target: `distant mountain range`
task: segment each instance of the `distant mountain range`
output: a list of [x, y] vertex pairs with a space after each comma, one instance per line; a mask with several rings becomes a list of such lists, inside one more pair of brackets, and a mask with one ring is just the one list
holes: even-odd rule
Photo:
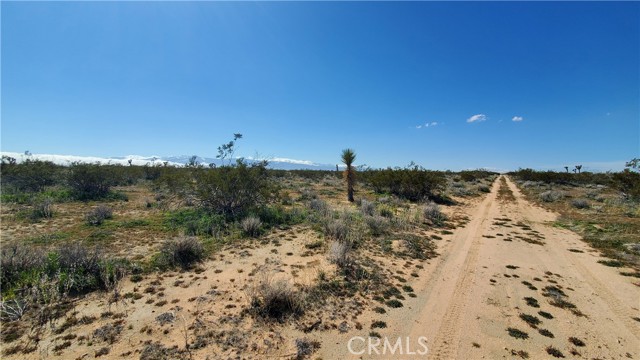
[[[73, 162], [112, 164], [128, 165], [130, 160], [133, 165], [163, 165], [166, 161], [169, 165], [176, 166], [182, 166], [190, 161], [193, 155], [165, 156], [147, 156], [133, 155], [117, 157], [103, 157], [49, 154], [39, 154], [8, 152], [2, 151], [0, 155], [15, 158], [19, 163], [29, 159], [48, 161], [61, 165], [68, 165]], [[273, 158], [267, 159], [269, 162], [269, 168], [275, 169], [292, 170], [335, 170], [335, 165], [314, 163], [310, 161], [284, 158]], [[200, 164], [208, 165], [213, 163], [217, 166], [222, 164], [221, 159], [196, 156], [196, 161]], [[247, 162], [258, 161], [257, 159], [246, 158]]]

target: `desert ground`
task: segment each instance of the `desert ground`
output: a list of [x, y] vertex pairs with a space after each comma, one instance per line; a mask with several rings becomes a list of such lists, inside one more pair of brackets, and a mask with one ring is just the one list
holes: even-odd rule
[[[505, 177], [507, 186], [514, 198], [502, 199], [498, 196], [500, 181], [496, 180], [491, 193], [466, 209], [471, 222], [456, 231], [448, 241], [439, 243], [438, 251], [441, 255], [429, 265], [421, 279], [411, 283], [418, 296], [407, 301], [405, 307], [386, 318], [388, 327], [384, 334], [392, 339], [409, 337], [415, 341], [422, 335], [428, 339], [429, 359], [487, 359], [520, 357], [551, 358], [546, 349], [551, 345], [567, 357], [598, 359], [638, 358], [640, 354], [640, 325], [638, 321], [640, 294], [638, 285], [596, 262], [601, 258], [573, 232], [551, 226], [557, 215], [527, 201], [512, 181]], [[336, 345], [322, 347], [320, 353], [326, 359], [355, 358], [343, 345], [354, 333], [324, 338]], [[508, 328], [518, 329], [527, 334], [527, 339], [517, 339], [509, 335]], [[557, 299], [565, 299], [576, 306], [562, 308], [550, 304]], [[540, 323], [530, 324], [521, 318], [523, 314], [535, 317]], [[584, 341], [585, 346], [576, 346], [568, 338], [576, 338]], [[380, 358], [375, 352], [366, 358]], [[553, 316], [540, 316], [541, 310]], [[411, 355], [397, 353], [400, 359]], [[545, 336], [539, 332], [548, 329]]]
[[[225, 236], [195, 234], [208, 248], [208, 256], [190, 268], [153, 268], [154, 258], [166, 239], [183, 236], [183, 229], [166, 226], [167, 214], [189, 205], [140, 186], [121, 187], [129, 201], [109, 201], [114, 216], [98, 226], [87, 225], [82, 217], [99, 203], [95, 202], [63, 202], [55, 205], [54, 216], [34, 223], [24, 219], [22, 204], [3, 204], [1, 229], [3, 249], [21, 243], [39, 250], [85, 238], [84, 244], [100, 247], [106, 256], [124, 258], [139, 264], [106, 289], [58, 299], [57, 303], [33, 304], [17, 316], [2, 318], [2, 350], [4, 359], [86, 359], [90, 358], [191, 359], [394, 359], [417, 358], [440, 359], [548, 358], [617, 359], [640, 359], [640, 284], [636, 276], [620, 275], [636, 271], [633, 261], [615, 267], [602, 265], [603, 254], [557, 220], [561, 216], [526, 195], [514, 179], [502, 174], [474, 181], [454, 188], [486, 188], [471, 195], [458, 191], [449, 205], [439, 207], [443, 217], [424, 219], [422, 204], [402, 201], [361, 188], [356, 205], [345, 200], [343, 181], [335, 176], [312, 181], [296, 179], [282, 181], [287, 192], [286, 208], [303, 209], [307, 220], [268, 228], [250, 237], [237, 228]], [[285, 313], [263, 309], [269, 293], [286, 296]], [[340, 237], [354, 238], [350, 249], [340, 251]], [[400, 348], [385, 347], [385, 340], [395, 344], [400, 337]], [[346, 224], [347, 235], [342, 235], [339, 224]], [[629, 221], [637, 222], [637, 207]], [[580, 213], [597, 213], [593, 208]]]

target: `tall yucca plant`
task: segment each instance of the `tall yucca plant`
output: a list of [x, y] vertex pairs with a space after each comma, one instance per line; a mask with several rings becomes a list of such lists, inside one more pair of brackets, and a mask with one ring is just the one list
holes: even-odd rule
[[342, 151], [342, 161], [346, 166], [344, 173], [347, 183], [348, 201], [353, 202], [354, 200], [353, 194], [354, 192], [355, 174], [355, 170], [353, 167], [353, 163], [356, 157], [355, 152], [351, 149], [346, 149]]

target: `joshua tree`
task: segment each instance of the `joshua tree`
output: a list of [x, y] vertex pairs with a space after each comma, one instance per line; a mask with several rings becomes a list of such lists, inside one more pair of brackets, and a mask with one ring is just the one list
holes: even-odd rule
[[347, 183], [348, 201], [353, 202], [354, 200], [353, 194], [354, 192], [355, 174], [355, 170], [353, 167], [353, 163], [356, 157], [355, 152], [351, 149], [346, 149], [342, 151], [342, 161], [346, 166], [344, 173]]
[[569, 171], [569, 167], [568, 166], [564, 166], [564, 169], [565, 167], [567, 174]]
[[582, 166], [583, 165], [576, 165], [575, 167], [578, 173], [580, 173]]

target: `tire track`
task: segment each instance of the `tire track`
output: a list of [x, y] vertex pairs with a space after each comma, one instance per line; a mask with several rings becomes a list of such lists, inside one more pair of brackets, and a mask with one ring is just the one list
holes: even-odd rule
[[469, 228], [472, 243], [468, 251], [462, 267], [459, 271], [460, 276], [457, 281], [448, 306], [437, 334], [435, 345], [435, 358], [442, 359], [451, 359], [456, 358], [456, 353], [458, 345], [461, 329], [460, 319], [467, 305], [467, 296], [468, 290], [473, 284], [475, 277], [475, 269], [481, 244], [482, 234], [486, 227], [489, 211], [496, 203], [496, 195], [498, 180], [494, 184], [494, 188], [491, 195], [487, 198], [486, 203], [482, 204], [481, 214], [476, 223]]
[[[587, 284], [603, 301], [611, 311], [624, 325], [630, 333], [640, 340], [640, 328], [633, 320], [634, 315], [632, 311], [622, 304], [608, 287], [599, 280], [578, 258], [566, 256], [566, 247], [554, 252], [560, 255], [566, 262], [570, 263], [572, 267], [578, 274], [584, 278]], [[508, 184], [516, 196], [518, 207], [520, 212], [527, 215], [534, 211], [533, 205], [528, 201], [524, 197], [515, 184], [507, 177]], [[547, 244], [552, 247], [561, 247], [557, 242]]]

